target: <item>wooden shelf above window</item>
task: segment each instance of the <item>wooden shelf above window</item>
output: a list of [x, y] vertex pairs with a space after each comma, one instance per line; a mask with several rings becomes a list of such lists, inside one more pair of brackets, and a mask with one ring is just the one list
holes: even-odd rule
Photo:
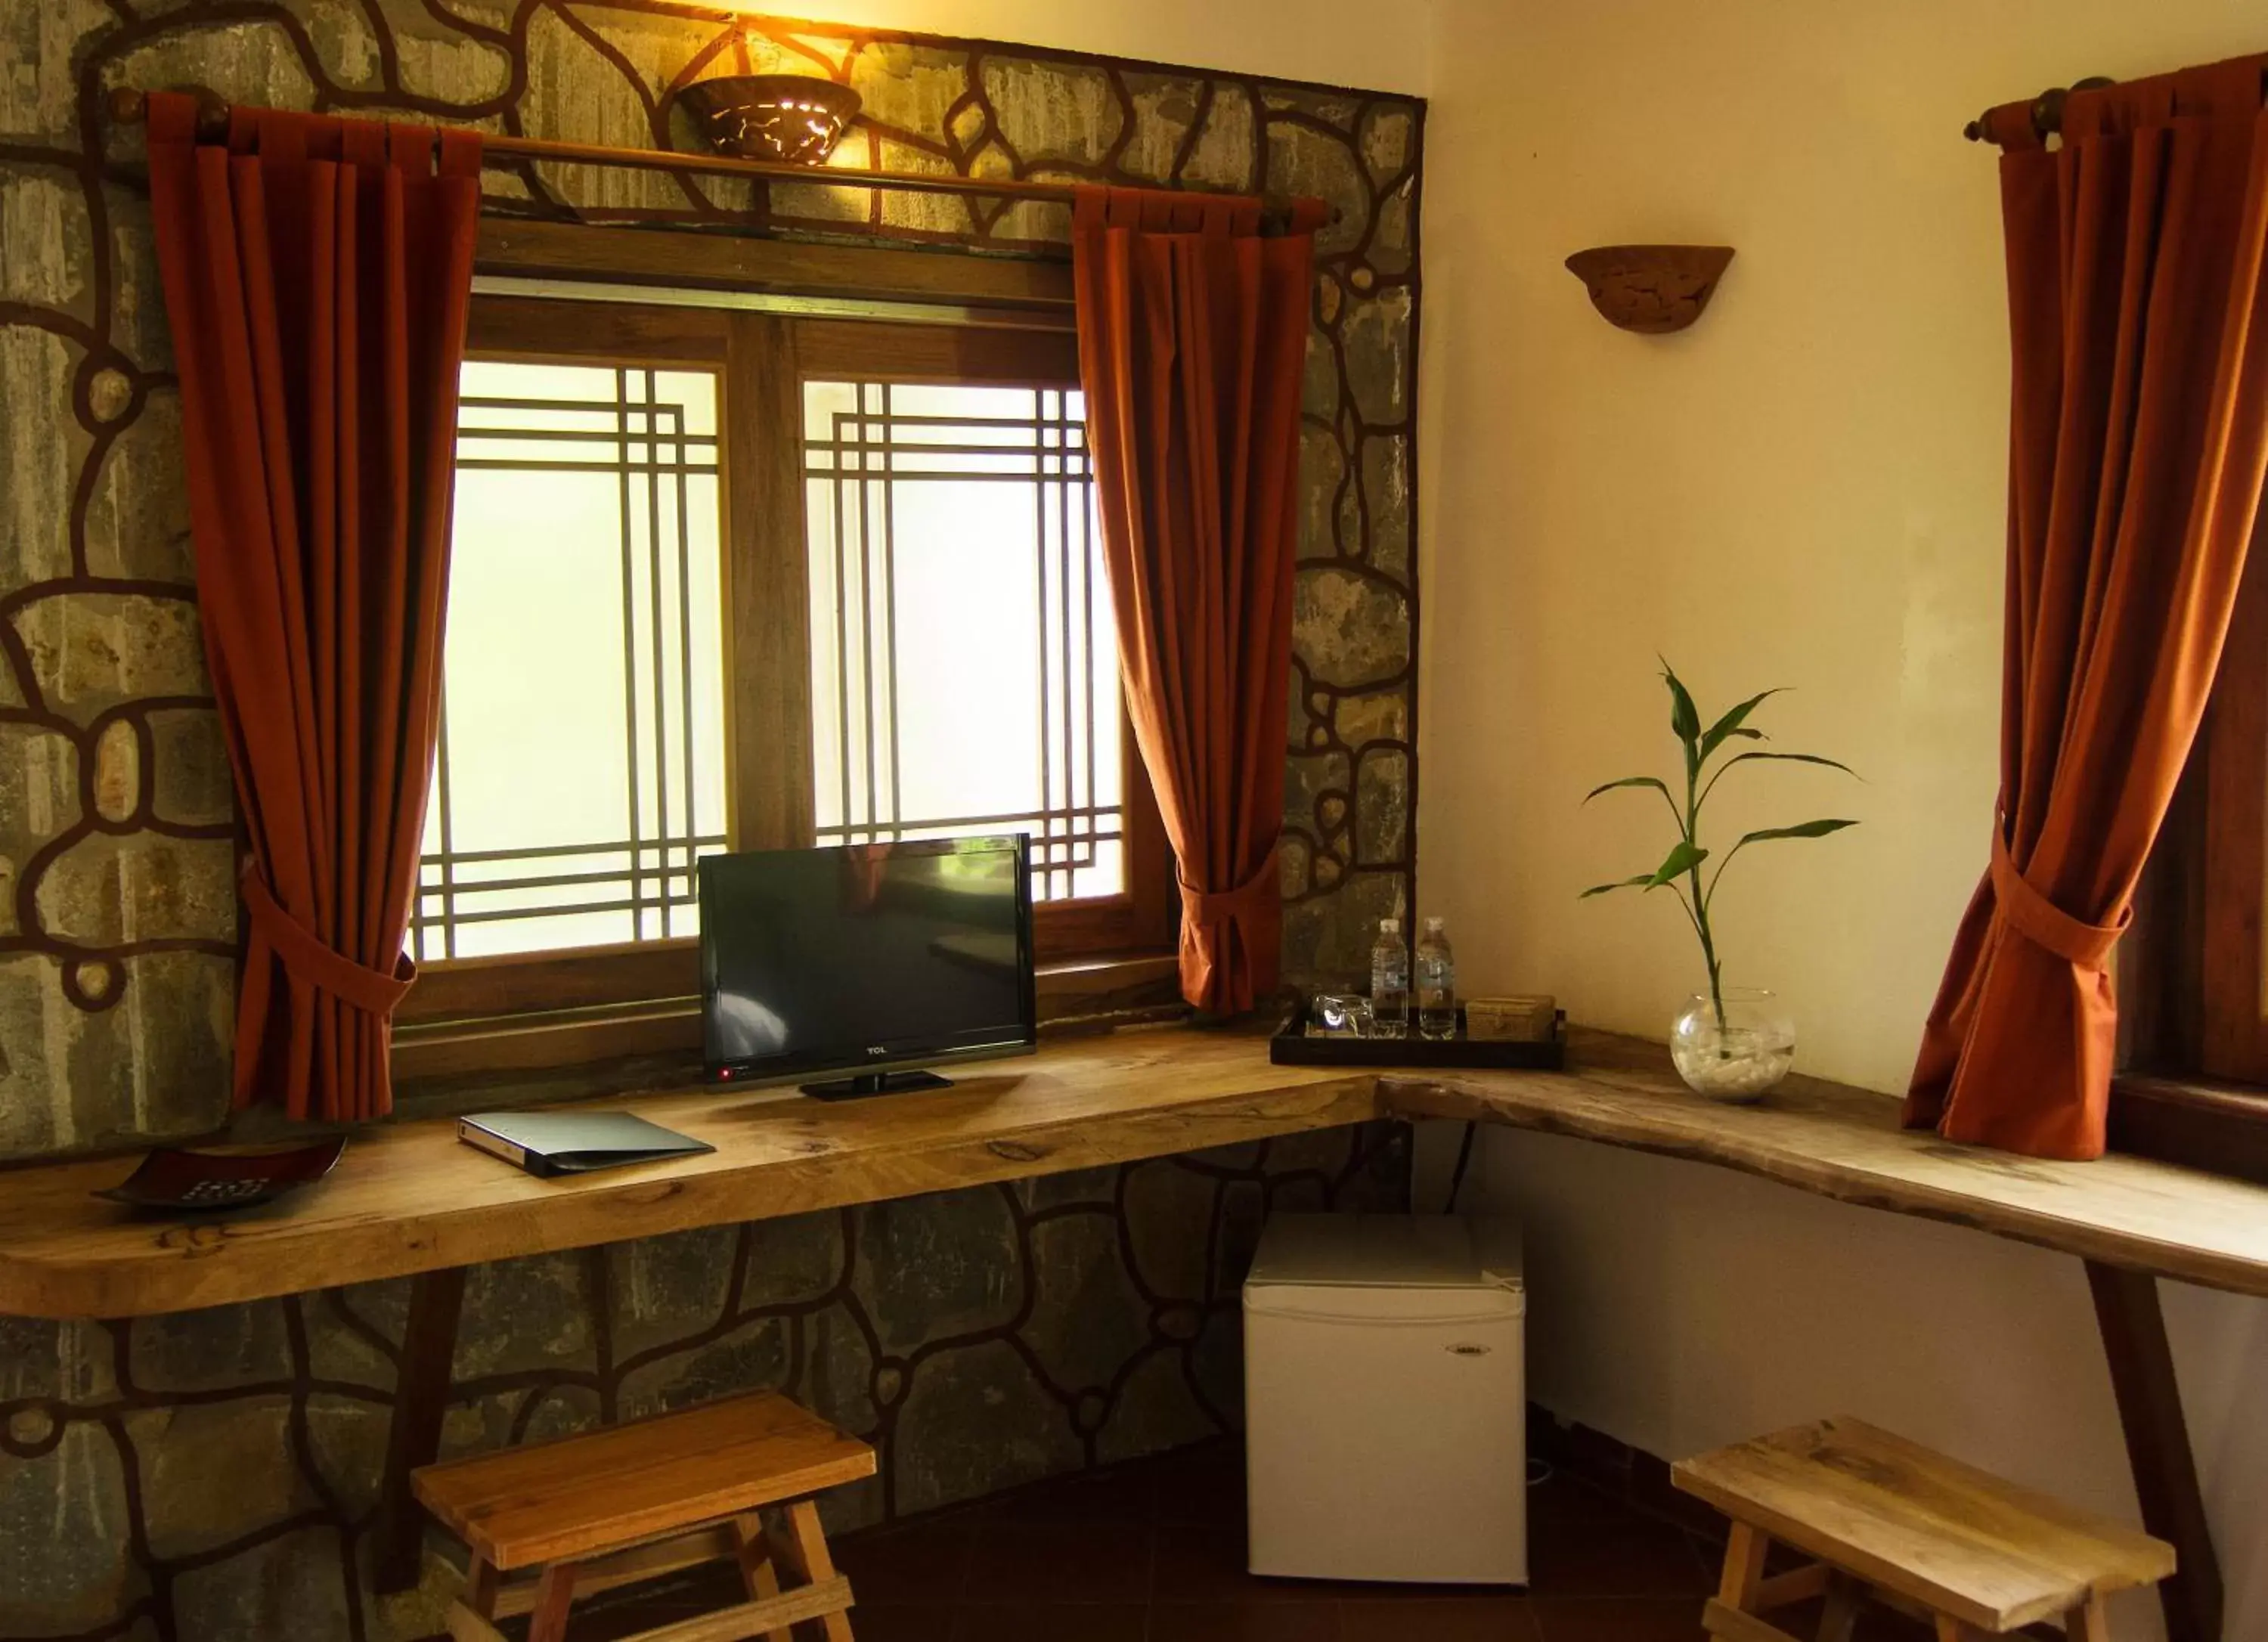
[[1075, 325], [1073, 289], [1069, 262], [892, 247], [808, 244], [742, 236], [485, 217], [482, 222], [475, 267], [482, 275], [699, 289], [834, 300], [939, 304], [967, 307], [971, 324], [1069, 331]]

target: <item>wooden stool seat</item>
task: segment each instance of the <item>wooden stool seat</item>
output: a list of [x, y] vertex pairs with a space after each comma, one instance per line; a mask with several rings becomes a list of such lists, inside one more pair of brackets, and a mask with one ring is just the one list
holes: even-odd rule
[[[529, 1642], [560, 1642], [572, 1599], [724, 1557], [739, 1561], [750, 1601], [730, 1609], [644, 1632], [627, 1642], [694, 1642], [767, 1634], [782, 1642], [797, 1620], [822, 1619], [829, 1642], [851, 1642], [850, 1583], [835, 1572], [812, 1495], [874, 1473], [874, 1450], [776, 1393], [760, 1393], [571, 1437], [423, 1468], [413, 1477], [416, 1498], [472, 1552], [466, 1592], [449, 1613], [456, 1642], [499, 1642], [497, 1618], [532, 1612]], [[763, 1506], [783, 1506], [784, 1526], [767, 1526], [760, 1513]]]
[[[1933, 1621], [1941, 1642], [2010, 1632], [2041, 1620], [2060, 1620], [2072, 1638], [2108, 1642], [2105, 1594], [2165, 1579], [2176, 1567], [2173, 1547], [2140, 1531], [2068, 1506], [1846, 1417], [1808, 1424], [1680, 1462], [1672, 1469], [1675, 1484], [1722, 1511], [1734, 1523], [1721, 1586], [1703, 1619], [1712, 1635], [1741, 1642], [1792, 1642], [1786, 1632], [1756, 1616], [1759, 1610], [1825, 1592], [1828, 1601], [1822, 1642], [1845, 1642], [1856, 1615], [1859, 1587], [1869, 1587], [1889, 1604]], [[1764, 1559], [1774, 1540], [1817, 1559], [1812, 1566], [1766, 1579]]]

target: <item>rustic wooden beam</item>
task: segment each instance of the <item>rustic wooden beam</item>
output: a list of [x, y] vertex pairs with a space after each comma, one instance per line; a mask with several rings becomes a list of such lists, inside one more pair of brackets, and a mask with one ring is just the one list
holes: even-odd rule
[[2169, 1642], [2221, 1642], [2224, 1597], [2221, 1576], [2202, 1496], [2154, 1276], [2088, 1259], [2086, 1266], [2145, 1527], [2176, 1547], [2177, 1571], [2159, 1587]]
[[956, 305], [1021, 316], [1024, 323], [1069, 329], [1074, 305], [1069, 262], [974, 255], [913, 248], [820, 244], [668, 229], [613, 227], [490, 217], [481, 221], [475, 266], [482, 274], [755, 291], [772, 295]]

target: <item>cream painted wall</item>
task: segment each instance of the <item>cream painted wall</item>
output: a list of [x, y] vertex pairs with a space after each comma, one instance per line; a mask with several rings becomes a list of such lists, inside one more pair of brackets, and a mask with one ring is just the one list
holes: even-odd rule
[[[1421, 909], [1449, 912], [1467, 990], [1549, 989], [1581, 1020], [1658, 1036], [1700, 970], [1681, 917], [1660, 896], [1576, 903], [1580, 887], [1653, 865], [1668, 818], [1637, 794], [1577, 803], [1600, 780], [1673, 767], [1654, 653], [1668, 655], [1709, 706], [1772, 684], [1797, 687], [1762, 720], [1781, 746], [1845, 758], [1866, 784], [1808, 771], [1764, 774], [1721, 819], [1728, 829], [1837, 813], [1864, 819], [1852, 834], [1744, 856], [1721, 906], [1729, 976], [1784, 990], [1800, 1018], [1806, 1068], [1888, 1091], [1902, 1086], [1957, 914], [1984, 864], [1995, 777], [2007, 400], [2005, 325], [1993, 161], [1958, 131], [1981, 108], [2092, 72], [2127, 77], [2268, 46], [2268, 15], [2255, 0], [1914, 0], [1896, 6], [1440, 0], [1426, 191]], [[1485, 1182], [1530, 1222], [1533, 1384], [1548, 1404], [1660, 1454], [1683, 1453], [1801, 1417], [1849, 1409], [2070, 1496], [2127, 1513], [2132, 1499], [2085, 1286], [2074, 1261], [1694, 1167], [1546, 1138], [1491, 1136]], [[2166, 1300], [2231, 1598], [2229, 1638], [2268, 1638], [2268, 1441], [2256, 1404], [2268, 1356], [2268, 1305], [2171, 1287]], [[1649, 239], [1731, 243], [1740, 252], [1707, 315], [1682, 336], [1639, 339], [1602, 324], [1560, 259], [1584, 246]], [[2142, 1603], [2121, 1612], [2122, 1639], [2158, 1634]]]
[[1424, 27], [1380, 25], [1388, 13], [1364, 0], [1122, 0], [1116, 4], [1064, 4], [1063, 0], [806, 0], [788, 10], [771, 0], [725, 0], [732, 9], [1042, 46], [1372, 90], [1423, 93], [1428, 64], [1428, 36]]

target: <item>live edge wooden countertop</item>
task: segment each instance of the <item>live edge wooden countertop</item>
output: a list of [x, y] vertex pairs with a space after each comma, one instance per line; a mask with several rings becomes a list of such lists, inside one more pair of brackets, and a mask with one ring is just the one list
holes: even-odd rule
[[327, 1181], [260, 1210], [193, 1220], [144, 1219], [89, 1194], [122, 1180], [133, 1165], [117, 1157], [0, 1170], [0, 1314], [54, 1318], [111, 1318], [179, 1311], [685, 1230], [1075, 1169], [1356, 1123], [1379, 1116], [1376, 1071], [1272, 1066], [1264, 1037], [1249, 1032], [1159, 1028], [1052, 1041], [1034, 1056], [953, 1069], [951, 1090], [834, 1103], [808, 1100], [790, 1088], [703, 1086], [601, 1100], [716, 1146], [714, 1153], [563, 1179], [537, 1179], [456, 1140], [454, 1119], [421, 1119], [375, 1126], [357, 1136]]
[[1396, 1116], [1476, 1119], [1727, 1167], [1852, 1204], [1933, 1219], [2073, 1254], [2110, 1266], [2268, 1297], [2268, 1188], [2122, 1154], [2081, 1163], [2040, 1160], [1901, 1129], [1896, 1099], [1808, 1077], [1792, 1077], [1756, 1107], [1720, 1107], [1686, 1092], [1661, 1045], [1579, 1029], [1572, 1036], [1566, 1072], [1381, 1072], [1381, 1104]]
[[2268, 1189], [2125, 1157], [2082, 1165], [2040, 1162], [1898, 1130], [1896, 1102], [1881, 1095], [1797, 1077], [1757, 1108], [1719, 1108], [1683, 1091], [1660, 1046], [1579, 1031], [1565, 1072], [1383, 1071], [1271, 1065], [1263, 1039], [1250, 1033], [1160, 1028], [1055, 1042], [1033, 1057], [960, 1070], [952, 1090], [828, 1105], [777, 1090], [701, 1088], [633, 1096], [640, 1114], [718, 1146], [714, 1154], [555, 1182], [532, 1178], [455, 1141], [453, 1120], [381, 1125], [358, 1138], [325, 1184], [268, 1208], [198, 1221], [141, 1219], [89, 1194], [122, 1178], [131, 1165], [116, 1158], [0, 1169], [0, 1314], [55, 1318], [119, 1317], [179, 1311], [722, 1224], [1115, 1163], [1395, 1116], [1477, 1119], [1727, 1166], [1852, 1204], [1942, 1219], [2128, 1269], [2268, 1296]]

